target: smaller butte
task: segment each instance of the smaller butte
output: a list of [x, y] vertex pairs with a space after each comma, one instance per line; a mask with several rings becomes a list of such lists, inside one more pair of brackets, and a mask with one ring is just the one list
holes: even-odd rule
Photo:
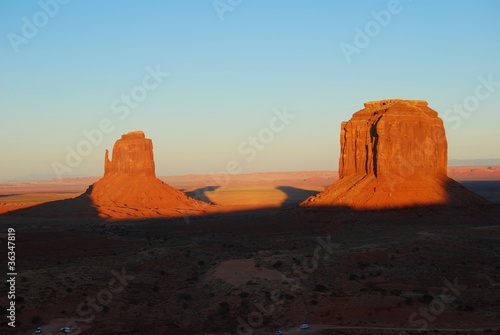
[[146, 138], [142, 131], [134, 131], [124, 135], [114, 144], [112, 156], [110, 161], [108, 149], [105, 154], [105, 169], [103, 178], [89, 187], [85, 194], [91, 201], [101, 217], [114, 218], [147, 217], [193, 215], [202, 213], [212, 205], [189, 197], [182, 192], [168, 185], [156, 177], [153, 150], [152, 140]]

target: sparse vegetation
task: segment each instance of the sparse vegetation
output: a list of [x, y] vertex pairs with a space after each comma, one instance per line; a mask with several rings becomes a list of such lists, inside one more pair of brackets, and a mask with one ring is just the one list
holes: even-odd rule
[[38, 316], [33, 316], [31, 319], [31, 323], [34, 324], [39, 324], [42, 320], [42, 318], [41, 317], [37, 315]]
[[224, 315], [230, 312], [230, 308], [229, 304], [225, 301], [219, 303], [219, 309], [218, 313], [221, 315]]
[[324, 292], [328, 290], [327, 287], [321, 284], [317, 284], [314, 289], [316, 291], [320, 292]]
[[360, 261], [357, 263], [357, 267], [360, 269], [364, 269], [370, 266], [372, 264], [369, 262], [364, 261]]
[[179, 299], [182, 300], [190, 301], [192, 300], [192, 296], [188, 293], [184, 292], [184, 293], [179, 294]]
[[392, 289], [390, 292], [390, 294], [396, 296], [400, 296], [402, 292], [400, 289]]
[[427, 294], [425, 294], [418, 299], [418, 301], [424, 304], [430, 304], [434, 299], [434, 297], [426, 293]]
[[278, 269], [282, 267], [283, 265], [282, 261], [278, 261], [280, 260], [276, 261], [273, 265], [273, 269], [274, 268]]

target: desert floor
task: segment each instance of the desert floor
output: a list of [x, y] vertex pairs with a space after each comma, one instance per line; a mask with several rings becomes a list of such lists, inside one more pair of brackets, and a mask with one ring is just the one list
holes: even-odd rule
[[[231, 176], [183, 176], [162, 178], [167, 183], [199, 199], [216, 203], [223, 210], [209, 215], [192, 217], [126, 220], [26, 218], [0, 216], [0, 243], [5, 246], [8, 227], [16, 228], [16, 249], [17, 277], [16, 286], [17, 328], [7, 327], [6, 315], [8, 286], [3, 286], [0, 293], [0, 303], [4, 319], [0, 326], [1, 334], [34, 334], [34, 327], [42, 326], [44, 334], [58, 334], [61, 327], [69, 325], [75, 334], [272, 334], [278, 329], [290, 334], [419, 334], [423, 331], [442, 334], [468, 334], [497, 333], [500, 325], [500, 169], [496, 167], [452, 167], [449, 175], [493, 203], [481, 208], [428, 207], [381, 211], [353, 211], [346, 208], [298, 209], [297, 204], [336, 181], [336, 172], [265, 173]], [[39, 182], [9, 182], [0, 184], [0, 212], [79, 195], [97, 178]], [[312, 326], [310, 330], [298, 330], [299, 325], [306, 322]]]

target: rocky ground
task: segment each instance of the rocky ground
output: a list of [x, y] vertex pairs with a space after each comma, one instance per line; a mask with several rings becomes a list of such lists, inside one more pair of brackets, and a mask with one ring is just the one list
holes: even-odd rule
[[[84, 334], [200, 334], [204, 332], [215, 334], [269, 334], [278, 329], [291, 329], [303, 322], [346, 328], [396, 328], [401, 331], [425, 329], [495, 329], [500, 327], [500, 272], [499, 253], [500, 224], [498, 208], [491, 208], [479, 214], [456, 209], [461, 213], [437, 208], [376, 213], [281, 210], [277, 211], [253, 211], [185, 220], [93, 221], [14, 220], [2, 223], [2, 230], [15, 225], [18, 238], [18, 334], [31, 334], [35, 326], [65, 321]], [[1, 294], [3, 307], [7, 293], [5, 287]], [[5, 321], [1, 325], [5, 332], [10, 331]]]

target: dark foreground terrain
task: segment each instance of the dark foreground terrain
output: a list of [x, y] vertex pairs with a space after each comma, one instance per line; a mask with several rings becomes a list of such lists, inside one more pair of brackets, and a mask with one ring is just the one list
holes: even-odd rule
[[[73, 333], [89, 334], [272, 334], [278, 329], [287, 334], [417, 334], [419, 330], [442, 334], [497, 333], [500, 325], [500, 211], [498, 204], [480, 208], [417, 208], [375, 212], [358, 212], [341, 208], [307, 210], [293, 209], [259, 209], [199, 217], [167, 219], [120, 221], [53, 219], [1, 218], [1, 243], [5, 246], [8, 226], [16, 229], [16, 309], [16, 329], [8, 327], [6, 315], [8, 286], [2, 286], [0, 302], [3, 315], [0, 334], [33, 334], [35, 327], [42, 326], [43, 334], [57, 334], [63, 325], [73, 326]], [[311, 323], [311, 330], [297, 330], [302, 322]]]

